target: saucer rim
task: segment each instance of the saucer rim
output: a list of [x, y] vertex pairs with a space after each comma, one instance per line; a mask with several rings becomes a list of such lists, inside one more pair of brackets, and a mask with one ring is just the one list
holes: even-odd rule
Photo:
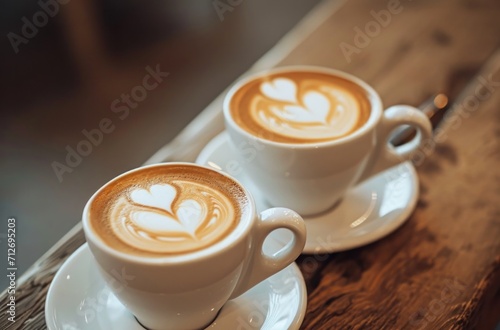
[[[400, 167], [404, 167], [406, 172], [410, 175], [411, 186], [410, 199], [405, 207], [395, 219], [376, 229], [368, 234], [362, 236], [362, 241], [350, 238], [343, 240], [339, 240], [346, 242], [339, 245], [339, 241], [336, 241], [335, 247], [324, 248], [320, 245], [316, 244], [315, 245], [306, 243], [304, 248], [301, 254], [306, 255], [310, 255], [324, 253], [333, 253], [347, 251], [371, 244], [389, 235], [398, 229], [409, 219], [417, 204], [419, 195], [419, 188], [418, 175], [414, 166], [410, 161], [405, 161], [373, 176], [372, 179], [376, 177]], [[227, 131], [223, 130], [209, 141], [198, 155], [195, 161], [197, 164], [208, 165], [209, 157], [214, 151], [225, 143], [229, 142], [229, 135]], [[304, 217], [306, 227], [314, 226], [312, 222], [319, 217]], [[245, 181], [240, 178], [241, 175], [235, 178], [240, 182]], [[352, 189], [356, 188], [370, 180], [369, 179], [359, 185], [353, 187]]]
[[[58, 330], [59, 328], [56, 322], [51, 317], [55, 311], [56, 300], [55, 293], [57, 283], [59, 283], [69, 267], [74, 267], [74, 263], [85, 253], [89, 253], [91, 258], [93, 257], [86, 241], [72, 253], [63, 263], [57, 271], [50, 284], [47, 293], [44, 308], [45, 323], [48, 330]], [[298, 330], [303, 322], [307, 309], [308, 302], [307, 295], [307, 288], [304, 277], [297, 264], [294, 262], [279, 272], [285, 271], [288, 267], [294, 273], [298, 280], [299, 284], [299, 290], [300, 294], [299, 303], [296, 314], [293, 319], [289, 329]], [[205, 329], [210, 329], [210, 325], [209, 327]]]
[[55, 298], [56, 300], [54, 290], [56, 290], [56, 283], [60, 282], [62, 276], [63, 277], [64, 270], [69, 267], [72, 266], [76, 259], [78, 259], [85, 249], [88, 249], [88, 244], [89, 243], [85, 242], [74, 251], [63, 263], [57, 271], [52, 280], [49, 287], [45, 301], [44, 312], [45, 310], [45, 322], [48, 330], [57, 330], [58, 328], [56, 322], [52, 318], [53, 313], [55, 304], [54, 302]]
[[[406, 172], [410, 174], [411, 186], [411, 195], [406, 207], [400, 211], [400, 214], [393, 220], [389, 222], [385, 222], [385, 225], [379, 227], [367, 234], [362, 236], [363, 238], [362, 242], [351, 239], [353, 238], [342, 240], [341, 238], [340, 242], [344, 241], [349, 243], [343, 243], [342, 247], [318, 250], [313, 247], [308, 247], [307, 241], [302, 254], [333, 253], [347, 251], [371, 244], [386, 237], [394, 232], [410, 219], [411, 215], [415, 209], [418, 201], [419, 192], [418, 175], [413, 165], [408, 161], [397, 165], [377, 175], [385, 173], [387, 171], [393, 170], [398, 167], [404, 167]], [[307, 226], [307, 219], [306, 221], [306, 228]]]

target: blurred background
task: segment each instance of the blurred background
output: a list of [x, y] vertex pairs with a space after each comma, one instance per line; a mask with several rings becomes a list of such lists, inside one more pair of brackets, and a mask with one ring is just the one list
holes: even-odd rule
[[[1, 127], [0, 134], [0, 215], [1, 267], [5, 270], [7, 259], [6, 230], [8, 217], [16, 217], [16, 258], [19, 276], [79, 221], [84, 204], [100, 186], [120, 173], [140, 165], [161, 147], [167, 143], [218, 95], [267, 51], [320, 0], [165, 0], [161, 1], [117, 0], [70, 0], [8, 1], [3, 0], [0, 11], [0, 70], [2, 86], [0, 90]], [[82, 152], [85, 156], [66, 159], [71, 150]], [[95, 134], [104, 120], [109, 133]], [[0, 275], [0, 290], [7, 288], [7, 278]], [[94, 137], [94, 146], [80, 142], [89, 139], [86, 134]], [[154, 78], [143, 81], [148, 74]]]

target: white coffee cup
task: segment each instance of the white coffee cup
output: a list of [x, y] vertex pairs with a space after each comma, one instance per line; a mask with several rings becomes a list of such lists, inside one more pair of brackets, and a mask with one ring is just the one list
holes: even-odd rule
[[[149, 329], [201, 329], [212, 322], [223, 305], [229, 300], [237, 297], [260, 282], [290, 265], [300, 254], [305, 244], [306, 230], [302, 219], [296, 212], [283, 208], [272, 208], [258, 214], [252, 197], [244, 187], [228, 175], [203, 166], [186, 163], [166, 163], [142, 167], [128, 172], [117, 177], [104, 186], [90, 198], [83, 212], [83, 227], [89, 247], [97, 263], [100, 272], [111, 290], [124, 305], [138, 320], [141, 324]], [[243, 213], [235, 228], [223, 239], [208, 247], [189, 253], [158, 257], [140, 257], [117, 250], [108, 245], [92, 229], [89, 217], [89, 209], [93, 200], [100, 190], [127, 174], [147, 168], [169, 166], [178, 164], [199, 167], [226, 177], [242, 188], [248, 200], [248, 212]], [[273, 230], [284, 228], [291, 231], [293, 238], [282, 248], [271, 256], [263, 252], [264, 241]]]
[[[396, 105], [384, 110], [380, 97], [373, 88], [361, 80], [347, 73], [327, 68], [304, 66], [293, 66], [272, 69], [252, 75], [235, 84], [228, 93], [224, 101], [223, 109], [226, 129], [229, 135], [231, 148], [245, 173], [257, 187], [270, 205], [279, 205], [291, 207], [302, 215], [310, 215], [322, 212], [330, 208], [338, 202], [348, 189], [374, 175], [409, 159], [413, 152], [418, 149], [423, 141], [431, 137], [432, 128], [429, 119], [418, 109], [405, 105]], [[236, 92], [251, 81], [270, 75], [297, 71], [302, 72], [317, 72], [342, 78], [362, 88], [367, 95], [370, 103], [370, 114], [366, 122], [359, 128], [349, 135], [330, 141], [304, 144], [276, 142], [248, 132], [237, 124], [231, 113], [231, 101]], [[417, 136], [409, 142], [397, 147], [390, 145], [388, 141], [393, 131], [401, 125], [410, 125], [417, 129]], [[247, 149], [254, 147], [251, 153]]]

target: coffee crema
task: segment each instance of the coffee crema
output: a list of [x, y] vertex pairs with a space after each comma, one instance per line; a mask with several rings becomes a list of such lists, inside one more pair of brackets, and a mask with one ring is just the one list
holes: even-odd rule
[[236, 124], [251, 134], [267, 140], [284, 143], [313, 143], [329, 141], [344, 137], [354, 132], [366, 123], [370, 115], [371, 104], [366, 91], [360, 86], [346, 79], [333, 75], [324, 73], [307, 71], [291, 71], [275, 73], [253, 79], [242, 86], [234, 93], [229, 104], [231, 116]]
[[108, 183], [95, 195], [89, 207], [89, 213], [91, 228], [105, 244], [119, 251], [141, 256], [154, 257], [192, 252], [212, 245], [224, 239], [237, 225], [242, 215], [248, 208], [248, 200], [242, 188], [232, 180], [215, 171], [199, 167], [184, 165], [166, 165], [142, 169], [127, 174]]

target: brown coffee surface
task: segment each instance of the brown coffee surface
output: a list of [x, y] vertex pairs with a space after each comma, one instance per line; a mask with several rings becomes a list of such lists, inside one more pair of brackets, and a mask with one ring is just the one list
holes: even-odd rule
[[368, 94], [361, 86], [341, 77], [326, 73], [306, 71], [290, 71], [286, 72], [278, 72], [259, 77], [248, 82], [239, 88], [232, 97], [229, 104], [231, 116], [238, 126], [253, 135], [267, 140], [284, 143], [302, 144], [322, 142], [339, 139], [353, 133], [365, 124], [370, 116], [371, 104]]
[[141, 169], [113, 180], [100, 189], [91, 202], [88, 215], [91, 229], [105, 244], [116, 250], [137, 256], [154, 257], [187, 253], [203, 249], [219, 242], [235, 229], [241, 218], [248, 210], [248, 200], [242, 188], [232, 180], [215, 171], [200, 167], [185, 165], [166, 165]]

